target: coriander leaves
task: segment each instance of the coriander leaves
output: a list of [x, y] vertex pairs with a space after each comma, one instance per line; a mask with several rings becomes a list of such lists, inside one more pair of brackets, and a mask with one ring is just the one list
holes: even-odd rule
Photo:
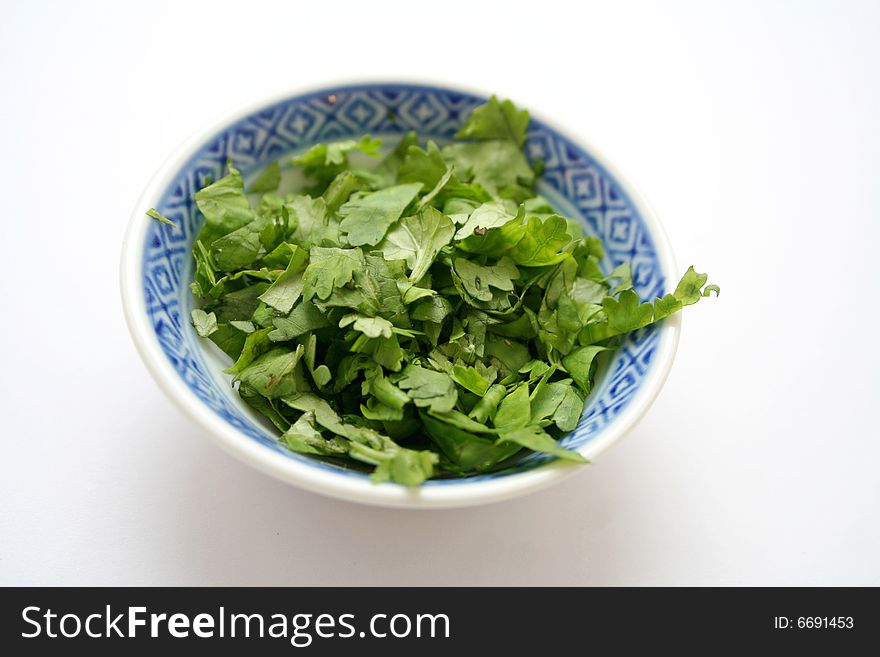
[[[369, 137], [318, 144], [284, 163], [271, 161], [247, 187], [236, 169], [197, 192], [194, 199], [205, 221], [192, 249], [195, 262], [192, 289], [201, 306], [191, 312], [196, 333], [215, 342], [232, 360], [227, 370], [244, 401], [278, 428], [280, 444], [297, 453], [371, 470], [374, 481], [416, 486], [435, 476], [460, 476], [506, 468], [521, 454], [536, 452], [572, 462], [585, 462], [581, 455], [562, 446], [558, 440], [576, 427], [602, 361], [626, 333], [648, 326], [719, 290], [691, 267], [671, 294], [644, 302], [638, 297], [631, 267], [626, 262], [606, 275], [601, 243], [535, 193], [535, 171], [523, 152], [529, 123], [528, 113], [494, 97], [471, 113], [451, 143], [439, 146], [410, 132], [384, 156], [379, 140]], [[304, 182], [298, 189], [285, 189], [290, 166]], [[147, 214], [158, 222], [171, 223], [152, 208]]]

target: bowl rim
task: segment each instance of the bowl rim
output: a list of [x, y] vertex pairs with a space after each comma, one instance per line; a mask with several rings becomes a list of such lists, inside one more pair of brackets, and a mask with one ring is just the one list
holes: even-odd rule
[[[142, 277], [143, 240], [152, 221], [143, 212], [157, 204], [162, 192], [195, 151], [215, 135], [261, 109], [292, 98], [355, 86], [417, 86], [489, 98], [491, 93], [452, 81], [398, 78], [385, 80], [352, 78], [311, 86], [287, 88], [260, 97], [222, 114], [189, 137], [167, 158], [150, 180], [134, 206], [124, 237], [120, 265], [120, 283], [124, 314], [134, 343], [147, 368], [164, 393], [181, 409], [205, 429], [210, 437], [226, 452], [274, 478], [313, 492], [349, 501], [379, 506], [406, 508], [447, 508], [471, 506], [501, 501], [542, 489], [586, 468], [557, 459], [538, 468], [494, 479], [469, 482], [465, 479], [453, 486], [409, 488], [393, 483], [376, 484], [365, 478], [355, 478], [313, 467], [308, 462], [291, 459], [252, 440], [218, 416], [199, 399], [185, 383], [164, 353], [147, 316]], [[630, 403], [598, 436], [577, 451], [591, 461], [629, 431], [640, 421], [659, 394], [670, 372], [680, 338], [681, 314], [677, 313], [663, 320], [653, 365]], [[633, 203], [651, 233], [663, 274], [667, 281], [676, 280], [679, 274], [675, 258], [666, 232], [649, 203], [636, 185], [594, 144], [561, 128], [529, 104], [530, 115], [581, 148], [613, 177]]]

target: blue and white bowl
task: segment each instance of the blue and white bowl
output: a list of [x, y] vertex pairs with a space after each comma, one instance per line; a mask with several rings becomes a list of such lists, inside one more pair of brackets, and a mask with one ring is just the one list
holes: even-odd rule
[[[247, 180], [271, 161], [305, 149], [318, 142], [358, 137], [367, 132], [391, 144], [409, 129], [441, 143], [450, 139], [472, 108], [488, 100], [486, 95], [445, 87], [413, 83], [378, 82], [340, 85], [273, 98], [236, 112], [211, 125], [183, 145], [155, 175], [133, 211], [123, 247], [121, 281], [125, 314], [136, 345], [158, 384], [227, 451], [264, 472], [302, 488], [356, 502], [399, 507], [455, 507], [496, 501], [537, 490], [576, 472], [588, 472], [592, 466], [577, 466], [534, 453], [504, 471], [463, 478], [433, 480], [414, 490], [393, 483], [374, 484], [366, 474], [293, 453], [278, 443], [275, 431], [243, 404], [223, 370], [228, 364], [210, 342], [200, 339], [190, 324], [192, 264], [190, 249], [202, 222], [192, 197], [207, 177], [218, 179], [231, 159]], [[600, 237], [605, 245], [607, 270], [624, 261], [632, 262], [636, 288], [643, 300], [664, 294], [679, 274], [664, 230], [641, 195], [603, 155], [587, 143], [564, 133], [533, 111], [526, 147], [529, 157], [542, 159], [546, 166], [537, 188], [562, 212], [583, 222], [587, 233]], [[636, 424], [659, 393], [675, 356], [681, 319], [676, 315], [628, 337], [599, 378], [578, 425], [561, 443], [592, 459]], [[143, 212], [152, 206], [175, 222], [174, 228], [148, 219]]]

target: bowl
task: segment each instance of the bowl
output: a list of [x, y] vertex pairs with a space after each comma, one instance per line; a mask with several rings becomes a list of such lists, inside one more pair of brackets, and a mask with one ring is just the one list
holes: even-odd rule
[[[234, 112], [213, 123], [182, 145], [154, 176], [134, 208], [123, 244], [121, 282], [124, 311], [135, 344], [158, 385], [226, 451], [269, 475], [308, 490], [356, 502], [386, 506], [431, 508], [466, 506], [502, 500], [546, 487], [576, 472], [588, 472], [591, 467], [561, 462], [545, 455], [531, 454], [505, 470], [463, 478], [431, 480], [418, 488], [372, 482], [368, 475], [289, 451], [277, 441], [277, 433], [243, 403], [223, 370], [228, 364], [211, 342], [199, 338], [190, 323], [192, 264], [190, 248], [202, 222], [192, 197], [208, 177], [219, 179], [230, 159], [248, 180], [271, 161], [305, 149], [318, 142], [371, 134], [391, 143], [411, 129], [442, 144], [450, 139], [472, 108], [486, 101], [489, 95], [448, 86], [394, 82], [373, 82], [330, 86], [272, 97]], [[538, 189], [563, 213], [583, 222], [587, 233], [603, 239], [608, 270], [623, 261], [632, 261], [635, 287], [642, 299], [662, 295], [679, 274], [664, 230], [640, 193], [603, 154], [590, 144], [563, 131], [528, 107], [532, 115], [526, 146], [528, 156], [545, 162]], [[673, 362], [679, 335], [679, 314], [627, 336], [600, 374], [577, 427], [560, 442], [591, 460], [633, 427], [658, 395]], [[173, 227], [152, 220], [143, 214], [151, 206], [175, 222]]]

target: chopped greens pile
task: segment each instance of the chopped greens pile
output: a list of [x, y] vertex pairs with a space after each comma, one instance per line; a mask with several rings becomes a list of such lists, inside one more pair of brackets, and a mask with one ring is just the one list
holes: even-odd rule
[[[275, 161], [246, 189], [237, 169], [202, 189], [194, 197], [206, 221], [192, 248], [196, 264], [192, 290], [202, 306], [191, 313], [197, 334], [211, 340], [235, 362], [225, 371], [235, 377], [241, 397], [279, 429], [281, 442], [295, 452], [373, 466], [373, 479], [415, 486], [434, 476], [461, 476], [503, 468], [519, 452], [540, 452], [581, 463], [582, 455], [559, 446], [557, 439], [576, 427], [601, 354], [614, 348], [621, 335], [656, 322], [718, 289], [690, 267], [673, 293], [646, 303], [638, 300], [628, 263], [603, 274], [601, 241], [583, 234], [581, 224], [560, 215], [533, 190], [539, 171], [523, 154], [529, 113], [495, 98], [474, 110], [450, 145], [421, 144], [415, 134], [408, 134], [382, 158], [380, 141], [369, 137], [316, 145], [291, 161], [306, 182], [295, 194], [279, 192], [284, 169]], [[355, 164], [373, 158], [373, 167]]]

